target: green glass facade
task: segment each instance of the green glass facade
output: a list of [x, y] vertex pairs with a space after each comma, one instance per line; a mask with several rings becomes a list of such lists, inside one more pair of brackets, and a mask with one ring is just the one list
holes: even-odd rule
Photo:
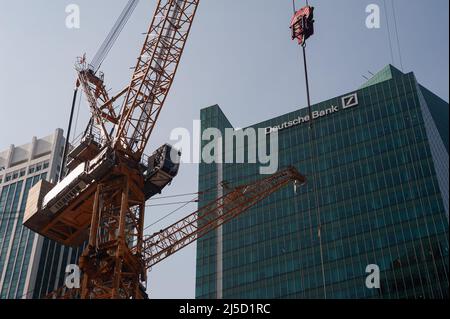
[[[279, 167], [294, 166], [308, 178], [308, 183], [295, 194], [293, 188], [288, 187], [274, 194], [238, 218], [198, 241], [197, 254], [196, 294], [197, 298], [363, 298], [449, 298], [448, 141], [448, 104], [417, 83], [414, 73], [404, 74], [392, 67], [388, 66], [357, 91], [351, 92], [357, 99], [356, 105], [347, 109], [343, 100], [348, 94], [314, 105], [312, 110], [321, 111], [336, 105], [339, 111], [314, 120], [315, 143], [311, 144], [309, 124], [304, 123], [279, 130]], [[258, 178], [260, 164], [211, 164], [201, 163], [199, 169], [199, 191], [204, 193], [200, 198], [199, 207], [218, 197], [220, 178], [235, 186]], [[201, 110], [202, 130], [212, 127], [222, 130], [233, 127], [217, 105]], [[251, 126], [255, 128], [275, 127], [308, 114], [306, 108]], [[381, 289], [366, 288], [366, 267], [373, 264], [379, 266]], [[209, 142], [202, 141], [202, 147]]]

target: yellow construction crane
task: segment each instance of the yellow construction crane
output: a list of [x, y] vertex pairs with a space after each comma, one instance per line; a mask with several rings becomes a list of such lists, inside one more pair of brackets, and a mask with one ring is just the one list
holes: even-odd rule
[[[191, 214], [181, 219], [168, 227], [149, 236], [144, 236], [143, 247], [133, 246], [124, 246], [128, 257], [137, 255], [139, 248], [142, 254], [138, 256], [143, 264], [144, 271], [140, 277], [144, 280], [146, 271], [173, 254], [231, 220], [239, 216], [259, 202], [290, 183], [299, 186], [305, 183], [306, 179], [294, 167], [289, 167], [272, 175], [255, 182], [230, 189], [225, 195], [213, 201]], [[108, 266], [112, 265], [106, 261], [113, 256], [98, 260], [96, 265], [92, 265], [89, 257], [85, 253], [80, 261], [80, 266], [91, 273], [84, 275], [104, 284], [110, 284], [112, 272]], [[92, 295], [87, 294], [90, 290], [85, 287], [78, 289], [70, 289], [63, 287], [51, 294], [46, 298], [92, 298]], [[117, 296], [122, 298], [146, 297], [144, 287], [145, 279], [140, 286], [141, 291], [134, 295], [127, 289], [119, 289], [124, 293], [128, 290], [128, 294]], [[111, 298], [108, 286], [96, 287], [104, 293], [97, 293], [95, 298]], [[93, 236], [89, 238], [89, 246], [101, 250], [103, 246], [95, 245], [99, 238], [99, 233], [93, 232]], [[142, 270], [139, 266], [134, 269], [126, 269], [131, 274]]]
[[[76, 246], [88, 241], [87, 246], [80, 259], [82, 274], [81, 290], [77, 291], [60, 290], [55, 296], [61, 297], [77, 295], [84, 299], [114, 298], [135, 299], [146, 298], [147, 270], [154, 265], [205, 234], [242, 213], [255, 204], [290, 182], [304, 184], [305, 178], [293, 168], [282, 170], [257, 182], [235, 188], [222, 197], [160, 232], [149, 237], [144, 237], [145, 202], [168, 185], [178, 173], [180, 153], [169, 145], [163, 145], [149, 157], [144, 156], [144, 150], [155, 126], [174, 79], [200, 0], [159, 0], [129, 85], [113, 97], [109, 97], [104, 82], [104, 77], [88, 64], [85, 57], [79, 59], [77, 64], [78, 82], [85, 94], [91, 111], [91, 120], [80, 143], [70, 152], [67, 164], [68, 173], [56, 186], [43, 180], [30, 190], [24, 221], [27, 227], [42, 235], [65, 245]], [[115, 106], [119, 98], [124, 98], [118, 113]]]

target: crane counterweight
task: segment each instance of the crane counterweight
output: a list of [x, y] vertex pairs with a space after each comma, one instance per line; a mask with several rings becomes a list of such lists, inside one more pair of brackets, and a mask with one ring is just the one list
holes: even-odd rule
[[[90, 227], [92, 208], [94, 201], [95, 186], [108, 178], [119, 166], [119, 154], [107, 147], [97, 153], [95, 157], [79, 164], [57, 185], [42, 181], [31, 189], [24, 221], [24, 225], [36, 232], [46, 237], [68, 246], [76, 246], [88, 239], [87, 229]], [[141, 189], [143, 193], [144, 201], [155, 195], [160, 194], [165, 187], [171, 183], [178, 173], [180, 152], [175, 150], [169, 145], [165, 144], [149, 157], [146, 163], [140, 163], [137, 167], [128, 160], [121, 160], [127, 167], [134, 168], [134, 174], [142, 179]], [[78, 154], [87, 153], [91, 156], [97, 149], [90, 139], [81, 143], [80, 149], [76, 148], [72, 151]], [[172, 156], [179, 156], [173, 160]]]

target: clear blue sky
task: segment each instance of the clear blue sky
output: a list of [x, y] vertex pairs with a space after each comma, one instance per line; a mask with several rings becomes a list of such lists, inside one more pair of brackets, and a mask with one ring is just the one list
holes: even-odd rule
[[[304, 83], [299, 49], [290, 39], [289, 23], [292, 12], [292, 0], [203, 0], [200, 7], [176, 80], [148, 149], [148, 153], [169, 140], [170, 131], [175, 127], [191, 128], [193, 119], [199, 119], [199, 109], [214, 104], [219, 104], [235, 126], [244, 127], [294, 110], [305, 105]], [[29, 142], [33, 135], [44, 136], [53, 132], [56, 127], [66, 128], [75, 74], [73, 67], [75, 57], [85, 52], [92, 58], [125, 4], [126, 0], [74, 0], [70, 1], [18, 0], [10, 1], [0, 0], [0, 149]], [[449, 2], [445, 0], [387, 0], [395, 57], [391, 59], [383, 0], [311, 0], [311, 4], [316, 7], [316, 34], [309, 43], [308, 51], [313, 102], [318, 102], [355, 89], [365, 81], [362, 76], [377, 71], [389, 63], [400, 66], [391, 8], [391, 1], [395, 4], [404, 70], [414, 72], [421, 83], [447, 101], [449, 94]], [[156, 0], [142, 0], [103, 67], [107, 84], [115, 92], [127, 84], [131, 74], [130, 67], [134, 65], [155, 6]], [[195, 270], [195, 244], [154, 268], [148, 281], [152, 298], [194, 298]], [[197, 165], [183, 165], [180, 174], [164, 195], [197, 191]], [[65, 6], [71, 3], [77, 3], [81, 9], [81, 29], [71, 31], [65, 27]], [[381, 30], [368, 30], [365, 25], [366, 16], [365, 7], [372, 3], [378, 4], [382, 10]], [[170, 212], [175, 206], [147, 210], [147, 224]], [[88, 111], [83, 102], [77, 127], [77, 133], [86, 125]], [[172, 216], [177, 219], [194, 210], [194, 204]], [[159, 224], [153, 230], [164, 228], [164, 224]]]

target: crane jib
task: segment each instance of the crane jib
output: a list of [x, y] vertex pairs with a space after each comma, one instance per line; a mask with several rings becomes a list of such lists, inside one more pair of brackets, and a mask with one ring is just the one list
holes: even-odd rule
[[297, 169], [293, 167], [289, 167], [272, 175], [255, 182], [237, 187], [231, 190], [225, 195], [200, 208], [200, 209], [170, 226], [148, 237], [144, 242], [145, 264], [148, 269], [162, 261], [174, 253], [182, 249], [222, 225], [244, 213], [254, 205], [282, 188], [292, 182], [296, 186], [306, 184], [306, 177], [299, 173]]
[[172, 84], [198, 7], [199, 0], [160, 0], [143, 46], [119, 115], [120, 120], [114, 141], [114, 147], [125, 152], [138, 160], [143, 152], [156, 123]]

